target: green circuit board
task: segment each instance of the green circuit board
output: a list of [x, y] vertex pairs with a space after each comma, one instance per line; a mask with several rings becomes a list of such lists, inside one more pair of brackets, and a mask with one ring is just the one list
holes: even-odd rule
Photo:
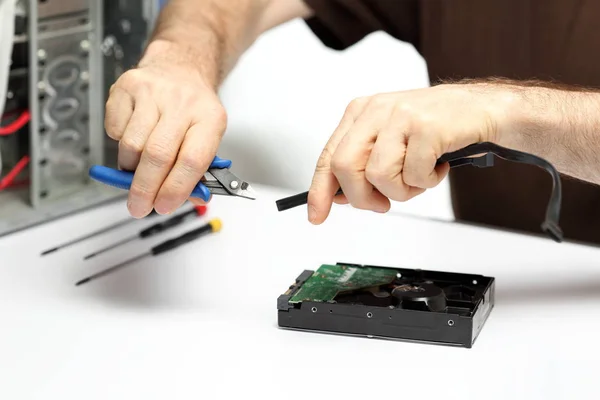
[[388, 268], [364, 267], [349, 266], [343, 265], [321, 265], [301, 287], [297, 293], [290, 300], [291, 303], [298, 303], [304, 301], [310, 301], [325, 302], [333, 300], [337, 294], [343, 291], [352, 290], [380, 285], [388, 284], [392, 282], [396, 276], [396, 271]]

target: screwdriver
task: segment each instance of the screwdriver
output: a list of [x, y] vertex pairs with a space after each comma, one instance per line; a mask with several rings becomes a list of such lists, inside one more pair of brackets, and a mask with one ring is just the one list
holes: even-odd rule
[[102, 271], [76, 282], [75, 286], [78, 286], [107, 275], [145, 257], [158, 255], [174, 249], [193, 240], [210, 233], [215, 233], [221, 230], [222, 224], [219, 218], [215, 218], [208, 223], [200, 227], [174, 238], [168, 240], [151, 248], [148, 252], [142, 254], [117, 265]]
[[[64, 248], [74, 245], [83, 241], [91, 238], [105, 233], [109, 231], [126, 225], [133, 222], [138, 220], [134, 218], [128, 218], [118, 222], [114, 224], [93, 232], [89, 234], [49, 249], [42, 252], [41, 255], [42, 256], [52, 253]], [[159, 215], [153, 210], [149, 215], [144, 218], [149, 218], [154, 217]]]
[[203, 216], [207, 210], [206, 206], [202, 205], [200, 206], [196, 206], [190, 210], [174, 216], [164, 221], [154, 224], [149, 227], [144, 229], [137, 234], [128, 238], [112, 244], [93, 253], [89, 254], [84, 257], [85, 261], [105, 252], [125, 244], [138, 239], [145, 239], [177, 226], [181, 224], [191, 216]]

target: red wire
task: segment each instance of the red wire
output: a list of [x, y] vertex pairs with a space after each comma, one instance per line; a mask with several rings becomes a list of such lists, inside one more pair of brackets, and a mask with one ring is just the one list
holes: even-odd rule
[[12, 134], [16, 132], [24, 126], [29, 122], [31, 117], [29, 111], [25, 109], [19, 116], [16, 120], [6, 126], [0, 126], [0, 136], [4, 136]]
[[27, 165], [30, 160], [29, 156], [25, 156], [19, 160], [12, 170], [10, 170], [6, 176], [0, 180], [0, 191], [12, 185], [15, 179]]
[[[28, 164], [30, 160], [28, 156], [23, 156], [4, 178], [0, 179], [0, 191], [10, 187], [15, 187], [22, 186], [26, 181], [15, 182], [15, 179]], [[0, 136], [7, 136], [15, 133], [26, 125], [30, 121], [31, 117], [29, 110], [25, 110], [11, 123], [6, 126], [0, 126]]]
[[24, 179], [24, 180], [17, 181], [13, 181], [7, 188], [20, 188], [29, 186], [30, 182], [28, 179]]

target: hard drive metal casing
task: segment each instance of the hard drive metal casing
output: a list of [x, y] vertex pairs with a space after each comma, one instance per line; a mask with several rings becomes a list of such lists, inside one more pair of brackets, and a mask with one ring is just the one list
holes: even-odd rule
[[[480, 275], [453, 273], [413, 269], [392, 268], [403, 275], [417, 274], [430, 278], [451, 279], [468, 285], [477, 282], [481, 295], [470, 316], [441, 312], [424, 311], [331, 302], [304, 301], [300, 303], [291, 303], [290, 299], [315, 272], [311, 270], [306, 270], [296, 278], [295, 282], [284, 294], [280, 295], [277, 302], [279, 327], [284, 328], [345, 335], [354, 335], [372, 338], [388, 339], [471, 348], [475, 342], [494, 306], [495, 278]], [[359, 267], [391, 268], [378, 266], [337, 263], [341, 265]]]

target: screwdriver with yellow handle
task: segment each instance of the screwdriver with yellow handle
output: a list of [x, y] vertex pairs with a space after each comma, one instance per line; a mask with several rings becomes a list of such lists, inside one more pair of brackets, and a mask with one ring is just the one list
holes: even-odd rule
[[216, 218], [206, 224], [179, 236], [168, 240], [153, 247], [149, 251], [110, 268], [106, 269], [77, 282], [75, 285], [78, 286], [107, 275], [127, 266], [136, 261], [149, 256], [156, 256], [188, 243], [200, 237], [211, 233], [215, 233], [221, 230], [222, 224], [220, 219]]

